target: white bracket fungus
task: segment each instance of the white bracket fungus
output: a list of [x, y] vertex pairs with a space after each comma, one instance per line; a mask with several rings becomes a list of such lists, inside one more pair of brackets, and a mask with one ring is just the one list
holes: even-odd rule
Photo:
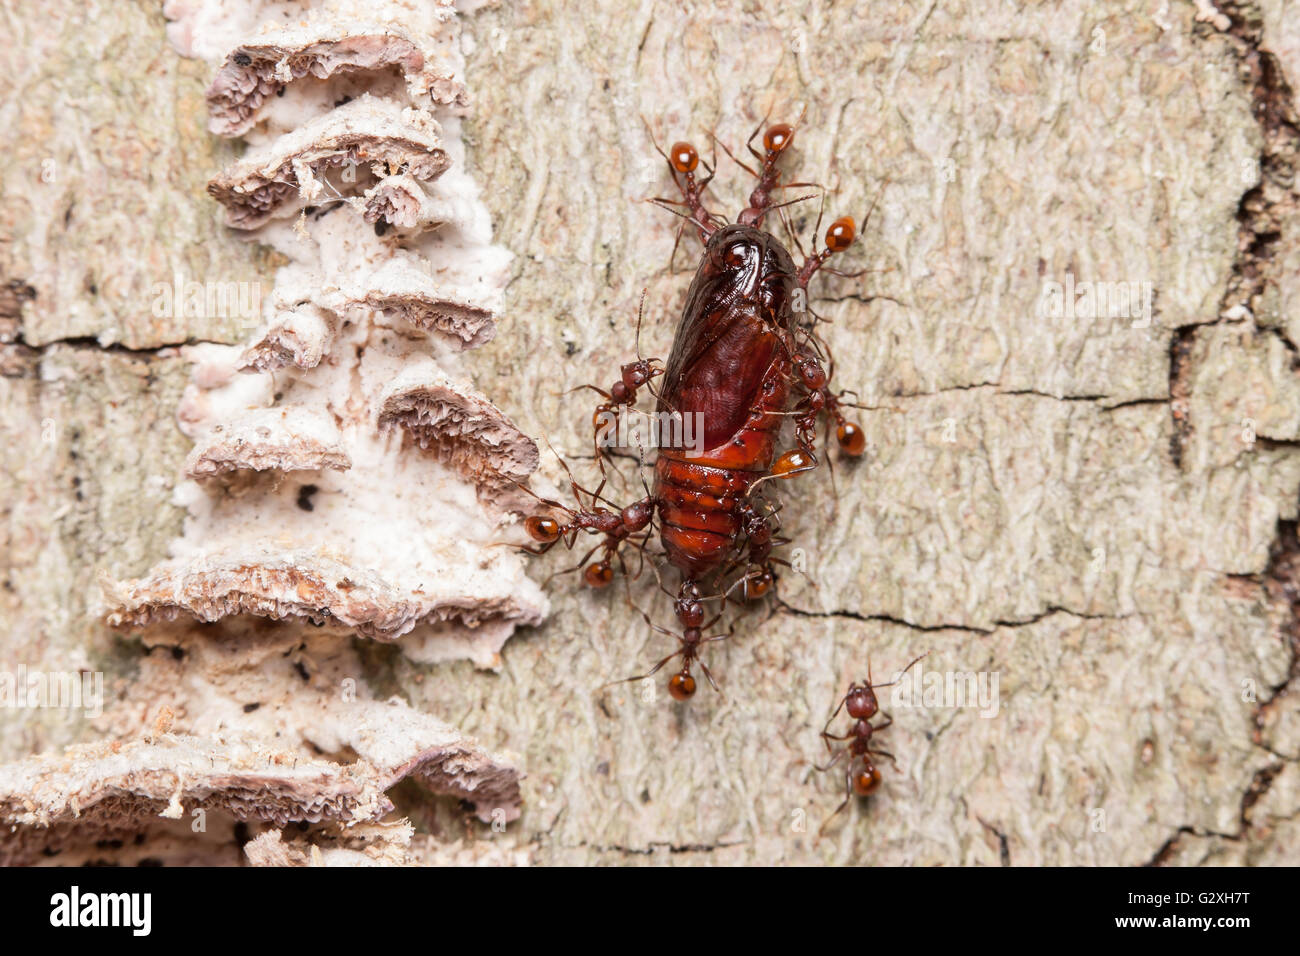
[[317, 20], [276, 33], [273, 38], [248, 40], [228, 52], [206, 95], [210, 115], [209, 130], [220, 136], [239, 136], [253, 126], [266, 100], [282, 91], [292, 81], [306, 77], [324, 79], [341, 72], [377, 71], [390, 67], [400, 68], [413, 100], [430, 99], [440, 105], [466, 105], [466, 92], [448, 58], [438, 52], [426, 53], [404, 31], [395, 28]]

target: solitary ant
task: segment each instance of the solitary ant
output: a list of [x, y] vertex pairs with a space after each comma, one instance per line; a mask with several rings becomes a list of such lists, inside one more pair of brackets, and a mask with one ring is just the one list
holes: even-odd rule
[[[822, 830], [848, 803], [852, 795], [867, 797], [875, 793], [881, 784], [881, 774], [872, 759], [873, 756], [886, 757], [896, 766], [896, 760], [890, 752], [872, 747], [873, 735], [893, 725], [892, 716], [880, 710], [874, 690], [894, 685], [913, 666], [927, 655], [922, 654], [910, 662], [890, 683], [872, 684], [870, 663], [868, 663], [868, 677], [864, 683], [853, 682], [828, 720], [820, 735], [832, 757], [825, 765], [815, 768], [820, 771], [828, 771], [847, 755], [849, 759], [845, 771], [846, 797], [823, 825]], [[854, 723], [848, 733], [841, 735], [831, 734], [829, 728], [841, 709], [846, 709]], [[873, 726], [869, 721], [879, 712], [885, 717], [883, 724]], [[835, 747], [833, 742], [848, 742], [847, 746]]]

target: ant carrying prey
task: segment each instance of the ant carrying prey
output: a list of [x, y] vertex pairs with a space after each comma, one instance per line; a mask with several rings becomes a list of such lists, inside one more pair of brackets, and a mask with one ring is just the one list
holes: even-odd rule
[[[680, 657], [668, 687], [675, 700], [689, 699], [697, 691], [692, 669], [697, 662], [716, 687], [700, 655], [705, 645], [725, 635], [705, 636], [730, 600], [755, 600], [771, 592], [777, 584], [775, 547], [785, 541], [776, 535], [778, 505], [766, 495], [773, 479], [789, 480], [816, 469], [820, 462], [818, 423], [834, 424], [837, 444], [847, 457], [860, 457], [867, 447], [864, 432], [844, 416], [845, 393], [830, 390], [834, 363], [806, 305], [808, 284], [814, 276], [826, 263], [854, 243], [857, 228], [852, 217], [837, 218], [826, 230], [824, 249], [805, 256], [783, 209], [812, 196], [776, 201], [778, 191], [813, 184], [782, 181], [777, 165], [795, 138], [796, 126], [778, 122], [763, 133], [761, 151], [754, 146], [761, 122], [746, 144], [758, 167], [733, 159], [757, 179], [746, 206], [731, 223], [707, 208], [704, 193], [715, 172], [689, 143], [678, 142], [666, 153], [656, 145], [682, 198], [648, 200], [682, 217], [681, 229], [699, 236], [703, 249], [667, 362], [639, 357], [622, 366], [619, 378], [607, 390], [587, 385], [603, 397], [595, 412], [597, 456], [604, 471], [608, 447], [602, 447], [601, 430], [612, 415], [632, 413], [643, 390], [654, 396], [657, 420], [696, 423], [690, 448], [679, 441], [659, 441], [653, 481], [643, 498], [621, 507], [603, 497], [604, 481], [594, 494], [571, 482], [577, 507], [539, 498], [552, 515], [529, 517], [525, 526], [539, 553], [560, 542], [573, 548], [579, 532], [602, 537], [583, 560], [585, 582], [592, 587], [606, 587], [623, 564], [621, 549], [631, 546], [645, 558], [647, 545], [657, 531], [665, 560], [681, 574], [676, 594], [660, 585], [673, 599], [680, 634], [653, 627], [676, 638], [679, 647], [649, 673]], [[763, 226], [772, 214], [780, 214], [803, 261], [798, 266], [784, 244]], [[793, 446], [781, 451], [782, 425], [793, 423]], [[719, 610], [706, 614], [706, 602], [717, 602]]]

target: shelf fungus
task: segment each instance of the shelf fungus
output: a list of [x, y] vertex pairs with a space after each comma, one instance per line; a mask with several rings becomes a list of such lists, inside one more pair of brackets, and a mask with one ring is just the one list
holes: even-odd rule
[[134, 842], [137, 838], [180, 837], [196, 817], [222, 813], [235, 821], [283, 825], [296, 821], [343, 823], [373, 821], [393, 809], [383, 791], [384, 776], [373, 767], [343, 766], [252, 743], [164, 734], [155, 740], [103, 743], [70, 748], [66, 753], [36, 757], [0, 768], [0, 823], [11, 835], [0, 847], [6, 865], [36, 862], [43, 857], [56, 863], [65, 847]]
[[408, 776], [434, 791], [470, 801], [484, 820], [507, 820], [518, 815], [518, 773], [449, 730], [422, 738], [401, 729], [383, 754], [388, 764], [360, 758], [345, 763], [281, 748], [229, 731], [204, 737], [165, 732], [129, 742], [115, 741], [79, 746], [0, 767], [0, 865], [167, 862], [185, 864], [232, 863], [231, 850], [256, 838], [254, 834], [293, 823], [339, 839], [384, 844], [379, 826], [393, 815], [394, 805], [385, 792]]
[[423, 231], [450, 221], [455, 214], [450, 205], [431, 196], [416, 178], [404, 173], [384, 177], [363, 194], [364, 220], [373, 224], [381, 221], [398, 229], [413, 231]]
[[259, 228], [281, 212], [296, 212], [295, 197], [303, 204], [341, 196], [354, 184], [363, 184], [367, 177], [404, 173], [419, 180], [431, 180], [442, 174], [451, 163], [442, 141], [442, 128], [430, 114], [366, 94], [250, 151], [245, 157], [209, 182], [208, 193], [227, 208], [227, 222], [234, 228], [249, 230]]
[[[101, 863], [374, 865], [412, 863], [412, 827], [399, 815], [430, 793], [456, 800], [485, 822], [506, 824], [520, 815], [520, 773], [512, 761], [398, 699], [376, 700], [358, 676], [363, 667], [349, 639], [327, 636], [308, 642], [285, 627], [233, 621], [220, 642], [199, 625], [144, 636], [145, 654], [129, 695], [106, 708], [100, 723], [115, 739], [0, 766], [0, 863]], [[287, 826], [292, 834], [281, 847], [281, 831]], [[389, 793], [406, 780], [400, 796]]]
[[487, 489], [511, 487], [527, 479], [539, 464], [538, 447], [489, 401], [467, 385], [454, 382], [430, 362], [426, 368], [414, 364], [394, 379], [382, 395], [378, 420], [380, 427], [399, 427], [418, 445]]
[[230, 423], [215, 425], [189, 454], [184, 469], [185, 476], [192, 478], [204, 478], [240, 471], [308, 471], [326, 468], [345, 470], [351, 467], [351, 459], [344, 447], [338, 426], [326, 413], [307, 407], [257, 409]]
[[[501, 545], [515, 516], [508, 493], [537, 467], [537, 448], [473, 382], [469, 350], [493, 338], [511, 254], [492, 243], [490, 217], [465, 163], [459, 29], [453, 4], [331, 0], [300, 14], [248, 0], [168, 0], [169, 36], [182, 52], [207, 59], [216, 73], [208, 95], [213, 131], [249, 137], [248, 152], [208, 185], [231, 223], [283, 255], [258, 328], [242, 345], [198, 344], [181, 350], [193, 367], [176, 419], [193, 444], [175, 492], [188, 517], [167, 558], [134, 580], [101, 575], [106, 619], [151, 650], [169, 645], [174, 653], [145, 653], [119, 704], [103, 715], [110, 741], [0, 768], [0, 822], [11, 829], [0, 850], [8, 860], [212, 862], [272, 865], [410, 863], [414, 832], [392, 787], [411, 780], [496, 826], [519, 817], [520, 770], [421, 709], [424, 700], [375, 700], [358, 647], [368, 640], [391, 642], [426, 671], [417, 687], [452, 677], [434, 664], [464, 658], [483, 668], [500, 667], [502, 647], [518, 626], [540, 623], [549, 606], [516, 552]], [[419, 859], [456, 858], [468, 851], [426, 847]], [[196, 811], [214, 817], [204, 832], [189, 827]], [[152, 729], [139, 724], [152, 713], [169, 715]]]
[[202, 622], [214, 622], [233, 615], [252, 615], [282, 621], [343, 628], [374, 640], [393, 641], [420, 626], [454, 622], [471, 630], [493, 621], [525, 626], [541, 622], [546, 605], [535, 585], [527, 588], [500, 559], [484, 554], [484, 561], [466, 570], [441, 564], [480, 553], [445, 541], [446, 551], [429, 555], [409, 554], [413, 564], [389, 578], [364, 564], [344, 563], [319, 550], [259, 546], [165, 562], [138, 580], [105, 583], [108, 622], [115, 627], [141, 627], [187, 615]]
[[273, 371], [289, 367], [308, 369], [316, 367], [328, 351], [333, 337], [333, 329], [325, 311], [306, 301], [278, 311], [274, 318], [255, 340], [242, 354], [239, 360], [239, 370]]
[[442, 283], [404, 260], [394, 258], [359, 281], [347, 281], [336, 291], [323, 297], [323, 301], [339, 313], [358, 308], [378, 311], [387, 319], [403, 323], [421, 331], [436, 333], [455, 349], [469, 349], [488, 343], [495, 335], [493, 302], [477, 300], [458, 283]]
[[[170, 631], [154, 630], [144, 637], [146, 647], [167, 649], [172, 653], [152, 653], [142, 659], [135, 687], [168, 711], [177, 732], [198, 736], [220, 736], [233, 727], [249, 738], [270, 740], [310, 757], [325, 755], [344, 763], [377, 768], [383, 790], [409, 777], [421, 782], [429, 791], [467, 801], [483, 821], [513, 821], [520, 813], [519, 771], [508, 757], [487, 750], [452, 727], [396, 698], [378, 701], [358, 675], [363, 669], [358, 653], [346, 635], [321, 633], [306, 641], [291, 629], [256, 621], [228, 622], [223, 641], [213, 641], [204, 626], [188, 623]], [[139, 737], [150, 732], [135, 710], [124, 706], [105, 720], [123, 737]]]
[[457, 65], [442, 51], [425, 52], [403, 31], [392, 27], [340, 24], [330, 20], [318, 20], [279, 32], [272, 38], [249, 39], [228, 52], [206, 94], [210, 117], [209, 130], [219, 136], [240, 136], [257, 122], [259, 113], [269, 97], [280, 94], [289, 83], [308, 76], [320, 81], [339, 73], [379, 71], [390, 68], [400, 69], [412, 99], [448, 106], [465, 106], [467, 93], [457, 75]]

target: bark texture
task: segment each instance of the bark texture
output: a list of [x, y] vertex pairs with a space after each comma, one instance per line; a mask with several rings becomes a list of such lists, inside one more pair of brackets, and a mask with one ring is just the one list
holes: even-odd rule
[[[1298, 12], [1294, 3], [1089, 2], [1051, 4], [499, 4], [463, 16], [472, 106], [464, 136], [500, 242], [517, 255], [498, 336], [473, 357], [478, 384], [525, 433], [549, 441], [586, 485], [597, 481], [587, 442], [593, 392], [634, 356], [637, 304], [646, 289], [642, 353], [666, 357], [697, 247], [687, 238], [670, 266], [677, 219], [637, 200], [672, 190], [641, 117], [662, 145], [690, 138], [707, 157], [710, 130], [736, 151], [761, 119], [805, 116], [787, 169], [826, 186], [828, 214], [874, 212], [846, 261], [871, 273], [815, 283], [836, 357], [835, 383], [858, 393], [869, 448], [862, 462], [784, 482], [782, 522], [804, 572], [783, 575], [779, 601], [750, 613], [706, 659], [724, 687], [680, 706], [651, 683], [608, 684], [642, 672], [674, 647], [632, 605], [669, 625], [669, 604], [647, 572], [626, 591], [583, 592], [575, 574], [552, 580], [550, 619], [507, 642], [496, 674], [463, 663], [417, 664], [392, 647], [356, 642], [365, 680], [519, 759], [524, 815], [501, 833], [476, 824], [454, 837], [416, 812], [428, 858], [509, 862], [1175, 864], [1300, 862], [1300, 704], [1296, 517], [1300, 470], [1300, 229], [1296, 215]], [[277, 263], [227, 230], [203, 186], [237, 151], [206, 133], [205, 68], [170, 51], [157, 5], [142, 0], [99, 11], [61, 0], [6, 15], [15, 37], [0, 54], [0, 111], [14, 143], [0, 201], [0, 468], [4, 476], [0, 669], [104, 670], [111, 693], [124, 693], [145, 649], [100, 623], [97, 575], [137, 576], [162, 559], [183, 518], [169, 496], [190, 447], [173, 422], [188, 366], [168, 347], [189, 341], [242, 342], [249, 330], [218, 320], [159, 321], [148, 288], [176, 271], [227, 281], [268, 276]], [[998, 708], [893, 705], [883, 792], [817, 831], [842, 798], [842, 777], [813, 771], [826, 755], [817, 734], [852, 678], [888, 676], [922, 651], [927, 672], [997, 674]], [[1043, 283], [1150, 283], [1152, 322], [1043, 315]], [[11, 760], [111, 732], [50, 710], [1, 710], [0, 757]], [[748, 175], [720, 155], [713, 204], [733, 216], [749, 189]], [[815, 202], [791, 211], [795, 230], [810, 244], [817, 213]], [[610, 494], [627, 502], [642, 493], [629, 461]], [[557, 552], [536, 567], [537, 578], [568, 565]], [[307, 854], [266, 841], [265, 860]], [[544, 451], [542, 473], [560, 487], [564, 474]]]

